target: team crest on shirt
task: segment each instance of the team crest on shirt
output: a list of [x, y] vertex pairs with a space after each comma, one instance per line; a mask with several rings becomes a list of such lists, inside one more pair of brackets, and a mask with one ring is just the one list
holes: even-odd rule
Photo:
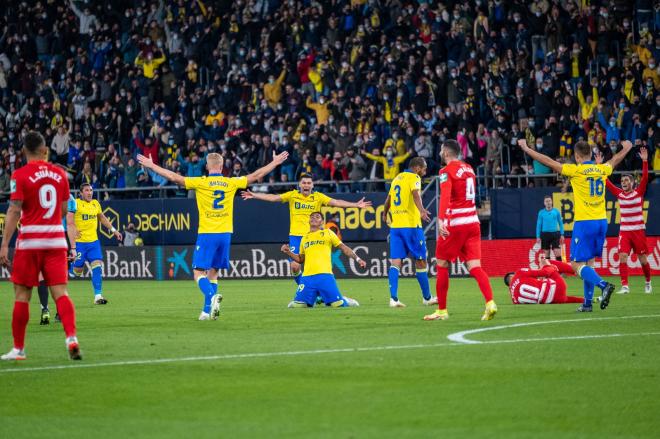
[[17, 189], [16, 184], [16, 180], [12, 179], [11, 181], [10, 179], [10, 193], [15, 193]]
[[447, 173], [443, 173], [439, 176], [441, 184], [447, 181], [448, 179], [448, 175]]
[[321, 238], [322, 237], [324, 236], [324, 232], [322, 231], [320, 234]]

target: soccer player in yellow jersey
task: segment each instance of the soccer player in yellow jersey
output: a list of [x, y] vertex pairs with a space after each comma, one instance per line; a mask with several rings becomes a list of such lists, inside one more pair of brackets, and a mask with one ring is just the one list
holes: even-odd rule
[[[371, 202], [363, 198], [355, 203], [331, 198], [319, 192], [313, 192], [314, 184], [311, 174], [302, 173], [299, 180], [299, 189], [290, 191], [280, 195], [276, 194], [262, 194], [245, 191], [241, 194], [244, 200], [254, 199], [272, 202], [288, 203], [290, 215], [290, 226], [289, 247], [291, 252], [297, 254], [300, 248], [300, 243], [304, 235], [310, 231], [309, 219], [312, 212], [321, 211], [322, 206], [348, 208], [352, 207], [363, 208], [371, 206]], [[292, 259], [291, 264], [291, 270], [297, 284], [300, 284], [301, 272], [301, 264]]]
[[430, 216], [428, 210], [424, 209], [421, 197], [421, 179], [426, 173], [427, 165], [423, 157], [415, 157], [410, 162], [409, 169], [398, 174], [393, 180], [383, 209], [383, 222], [387, 221], [388, 211], [391, 215], [390, 230], [390, 240], [389, 238], [391, 264], [388, 273], [390, 296], [390, 307], [406, 307], [398, 298], [398, 284], [402, 261], [410, 255], [415, 260], [416, 276], [422, 292], [424, 305], [430, 305], [437, 304], [437, 298], [431, 298], [428, 276], [426, 240], [422, 226], [422, 219], [430, 222]]
[[109, 302], [102, 296], [102, 253], [97, 231], [99, 220], [120, 242], [122, 238], [121, 233], [115, 229], [111, 223], [103, 213], [99, 201], [93, 198], [93, 190], [90, 184], [85, 183], [80, 186], [80, 198], [76, 199], [75, 211], [71, 205], [67, 216], [73, 216], [77, 233], [75, 244], [72, 248], [76, 253], [73, 265], [73, 271], [76, 276], [82, 275], [85, 262], [89, 262], [91, 273], [91, 279], [94, 292], [94, 304], [103, 305]]
[[308, 307], [313, 307], [316, 302], [317, 297], [321, 297], [326, 306], [336, 307], [359, 306], [358, 302], [341, 294], [332, 271], [331, 251], [333, 247], [338, 247], [348, 257], [356, 260], [360, 267], [365, 268], [367, 263], [359, 258], [352, 249], [342, 243], [335, 233], [327, 229], [323, 229], [324, 219], [323, 214], [317, 211], [309, 214], [309, 232], [302, 237], [299, 253], [294, 253], [286, 243], [281, 247], [281, 251], [298, 263], [304, 266], [303, 274], [299, 284], [293, 301], [289, 304], [289, 308]]
[[615, 286], [603, 280], [593, 268], [595, 258], [601, 255], [606, 236], [607, 226], [605, 198], [605, 185], [608, 176], [612, 174], [613, 170], [625, 157], [632, 147], [632, 142], [623, 140], [621, 149], [608, 163], [598, 164], [592, 160], [592, 150], [589, 144], [583, 141], [577, 142], [574, 148], [575, 164], [562, 164], [528, 147], [525, 139], [519, 139], [518, 143], [524, 152], [537, 161], [549, 167], [554, 171], [569, 178], [574, 194], [575, 220], [570, 246], [571, 262], [574, 272], [583, 279], [584, 289], [584, 302], [576, 311], [581, 312], [591, 312], [595, 285], [602, 290], [600, 305], [601, 309], [605, 309], [608, 305]]
[[184, 177], [153, 163], [152, 158], [138, 155], [138, 162], [146, 168], [187, 189], [195, 191], [199, 217], [198, 236], [193, 257], [193, 268], [195, 280], [204, 297], [204, 306], [198, 320], [218, 319], [222, 297], [217, 291], [218, 270], [229, 268], [229, 257], [231, 238], [233, 231], [233, 201], [237, 190], [242, 189], [264, 177], [287, 159], [289, 153], [273, 154], [273, 162], [246, 176], [229, 178], [222, 176], [224, 159], [220, 154], [214, 153], [207, 154], [206, 165], [208, 176], [198, 177]]

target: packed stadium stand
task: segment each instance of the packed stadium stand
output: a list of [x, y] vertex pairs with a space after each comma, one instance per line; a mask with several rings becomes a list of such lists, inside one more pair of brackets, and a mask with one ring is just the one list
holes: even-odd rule
[[[549, 1], [281, 1], [277, 0], [195, 1], [40, 1], [4, 0], [0, 22], [0, 194], [9, 190], [9, 174], [23, 163], [20, 141], [29, 128], [43, 132], [51, 149], [51, 160], [68, 168], [75, 186], [88, 181], [96, 189], [160, 186], [167, 182], [139, 167], [135, 159], [137, 153], [149, 154], [159, 163], [186, 176], [203, 175], [205, 154], [214, 150], [225, 155], [225, 175], [243, 175], [269, 161], [273, 152], [288, 151], [291, 158], [262, 185], [266, 191], [269, 183], [295, 181], [301, 172], [311, 173], [316, 180], [335, 181], [334, 191], [351, 192], [383, 189], [383, 184], [359, 182], [392, 177], [414, 156], [426, 157], [431, 175], [437, 173], [439, 147], [444, 139], [458, 139], [464, 158], [476, 168], [483, 182], [492, 187], [556, 185], [556, 178], [526, 178], [550, 173], [549, 169], [526, 158], [516, 146], [517, 139], [524, 138], [540, 152], [567, 161], [577, 140], [586, 139], [608, 159], [624, 138], [649, 147], [651, 168], [659, 169], [660, 101], [660, 37], [657, 33], [660, 16], [652, 1], [553, 2]], [[620, 169], [630, 170], [642, 167], [637, 154], [631, 154]]]

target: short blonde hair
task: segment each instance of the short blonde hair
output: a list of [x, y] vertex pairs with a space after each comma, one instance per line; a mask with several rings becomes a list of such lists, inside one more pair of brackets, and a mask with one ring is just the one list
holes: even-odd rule
[[217, 153], [209, 153], [206, 158], [206, 162], [211, 166], [222, 166], [224, 161], [222, 155], [221, 155]]

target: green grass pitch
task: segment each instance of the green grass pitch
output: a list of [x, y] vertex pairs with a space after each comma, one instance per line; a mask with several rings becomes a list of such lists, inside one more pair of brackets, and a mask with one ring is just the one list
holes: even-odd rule
[[[28, 361], [0, 363], [0, 438], [65, 438], [302, 437], [348, 438], [381, 437], [502, 438], [656, 438], [660, 427], [660, 294], [645, 295], [641, 278], [633, 278], [631, 295], [614, 297], [606, 312], [595, 308], [593, 314], [576, 314], [574, 305], [513, 306], [500, 279], [492, 279], [500, 312], [492, 322], [479, 321], [484, 304], [473, 279], [451, 280], [448, 322], [423, 322], [422, 317], [433, 310], [423, 306], [415, 280], [402, 280], [400, 297], [407, 309], [389, 309], [386, 280], [340, 280], [340, 289], [361, 302], [361, 308], [293, 310], [285, 308], [294, 291], [292, 280], [219, 282], [224, 299], [220, 320], [198, 322], [202, 296], [191, 282], [105, 282], [106, 306], [93, 306], [90, 282], [73, 282], [70, 288], [77, 309], [79, 337], [84, 356], [81, 364], [67, 360], [60, 324], [39, 327], [37, 297], [33, 297], [26, 349]], [[9, 283], [2, 283], [0, 299], [0, 346], [5, 353], [11, 346], [11, 313], [13, 301]], [[461, 344], [446, 338], [457, 331], [548, 321], [544, 324], [508, 327], [467, 335], [468, 339], [487, 343]], [[568, 286], [580, 296], [582, 288], [574, 277]]]

